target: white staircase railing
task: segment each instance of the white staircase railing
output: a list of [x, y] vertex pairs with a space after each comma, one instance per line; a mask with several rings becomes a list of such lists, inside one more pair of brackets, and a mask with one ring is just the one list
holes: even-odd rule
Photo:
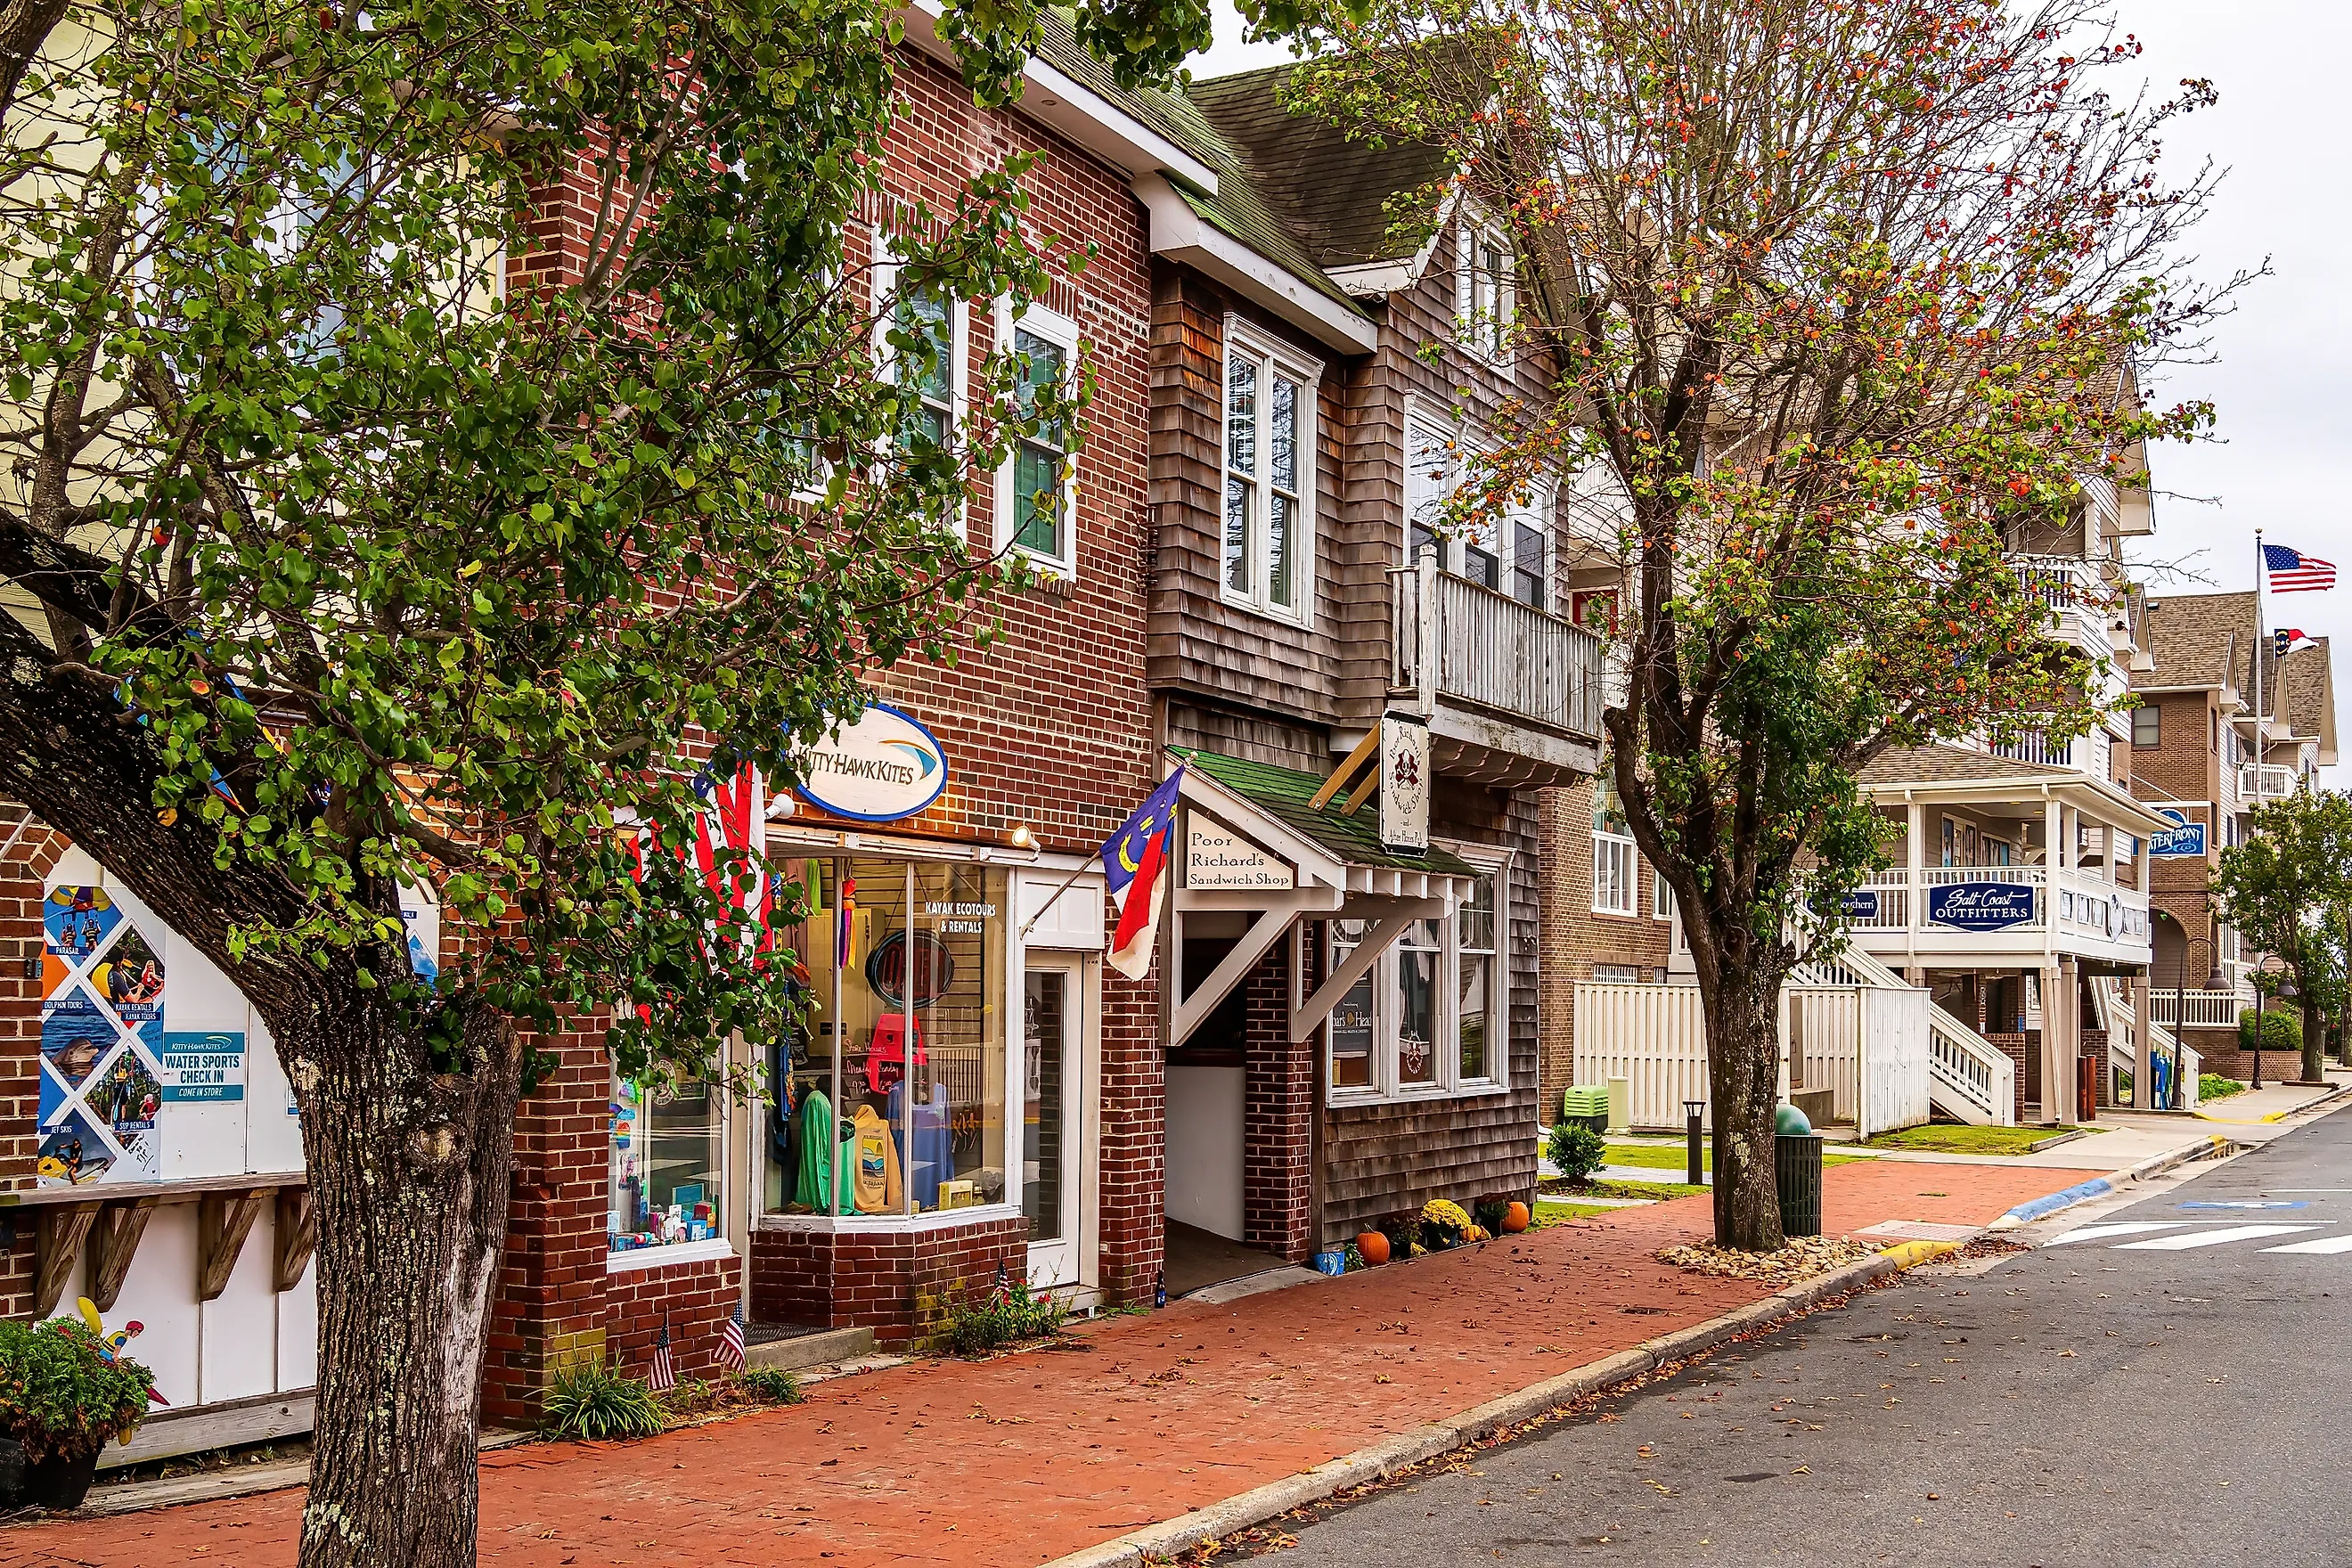
[[[1930, 1101], [1955, 1118], [1977, 1125], [2014, 1125], [2015, 1115], [2014, 1063], [2009, 1056], [1931, 1001], [1927, 1010]], [[1832, 958], [1805, 961], [1793, 972], [1790, 984], [1909, 989], [1909, 984], [1878, 958], [1850, 943]]]
[[[2106, 1030], [2108, 1063], [2112, 1070], [2125, 1074], [2136, 1073], [2138, 1060], [2136, 1035], [2136, 1013], [2121, 980], [2114, 977], [2094, 977], [2092, 992], [2101, 1026]], [[2168, 1023], [2151, 1013], [2149, 1033], [2153, 1058], [2179, 1061], [2182, 1083], [2179, 1109], [2194, 1110], [2202, 1059], [2200, 1053], [2178, 1041]]]
[[1931, 1098], [1951, 1115], [1972, 1124], [2009, 1126], [2015, 1123], [2015, 1065], [2010, 1057], [1939, 1006], [1931, 1006], [1929, 1014]]

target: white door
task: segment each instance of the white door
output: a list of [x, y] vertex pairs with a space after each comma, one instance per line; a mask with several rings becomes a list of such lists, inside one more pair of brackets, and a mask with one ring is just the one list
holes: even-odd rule
[[1080, 1092], [1082, 985], [1076, 962], [1045, 960], [1032, 953], [1024, 976], [1023, 1159], [1021, 1195], [1029, 1236], [1029, 1275], [1033, 1288], [1042, 1289], [1077, 1283], [1083, 1098]]

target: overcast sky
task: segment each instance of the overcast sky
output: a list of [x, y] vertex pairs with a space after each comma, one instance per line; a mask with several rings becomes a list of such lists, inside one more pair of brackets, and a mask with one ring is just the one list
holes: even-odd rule
[[[2345, 587], [2273, 600], [2267, 624], [2352, 639], [2352, 525], [2345, 508], [2352, 489], [2352, 448], [2336, 403], [2352, 346], [2352, 218], [2342, 145], [2347, 86], [2342, 63], [2352, 55], [2352, 4], [2338, 0], [2115, 0], [2118, 28], [2139, 37], [2152, 99], [2170, 98], [2184, 77], [2207, 77], [2218, 87], [2220, 104], [2177, 125], [2166, 151], [2179, 180], [2208, 158], [2229, 170], [2193, 247], [2208, 277], [2270, 264], [2213, 333], [2214, 364], [2176, 369], [2149, 390], [2151, 400], [2210, 399], [2219, 408], [2219, 441], [2152, 453], [2158, 534], [2135, 552], [2142, 561], [2181, 562], [2206, 581], [2164, 584], [2171, 593], [2248, 589], [2253, 583], [2253, 531], [2347, 569]], [[1196, 75], [1218, 75], [1286, 58], [1280, 47], [1245, 44], [1229, 0], [1219, 0], [1218, 46], [1192, 63]], [[2347, 775], [2330, 769], [2327, 782], [2340, 787]], [[2352, 662], [2336, 674], [2352, 688]], [[2352, 661], [2352, 640], [2337, 645]]]

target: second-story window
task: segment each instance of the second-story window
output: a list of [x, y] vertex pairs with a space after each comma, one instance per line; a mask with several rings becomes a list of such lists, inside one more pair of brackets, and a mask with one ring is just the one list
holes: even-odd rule
[[1221, 566], [1222, 593], [1227, 600], [1280, 618], [1305, 619], [1311, 592], [1315, 403], [1319, 367], [1230, 324], [1226, 340], [1223, 461], [1223, 487]]
[[1630, 916], [1638, 914], [1637, 871], [1638, 851], [1617, 794], [1612, 785], [1596, 782], [1593, 808], [1593, 912]]
[[2135, 749], [2155, 749], [2160, 745], [2160, 710], [2153, 704], [2144, 704], [2132, 710], [2131, 724], [2132, 728], [2131, 743]]
[[910, 443], [922, 438], [940, 447], [947, 446], [955, 425], [959, 367], [955, 350], [957, 305], [935, 287], [907, 290], [898, 296], [894, 310], [896, 327], [915, 344], [899, 352], [898, 376], [899, 387], [911, 394], [901, 412], [900, 438]]
[[1490, 359], [1500, 359], [1506, 347], [1516, 310], [1516, 289], [1511, 248], [1500, 232], [1479, 223], [1464, 221], [1457, 229], [1456, 308], [1463, 341], [1475, 351]]
[[[1000, 475], [997, 501], [999, 543], [1016, 548], [1047, 574], [1070, 576], [1076, 573], [1075, 485], [1066, 429], [1060, 420], [1048, 420], [1021, 439]], [[1035, 411], [1037, 389], [1048, 386], [1068, 395], [1080, 346], [1076, 321], [1045, 307], [1032, 304], [1014, 318], [1008, 305], [999, 310], [996, 339], [1019, 359], [1018, 395], [1024, 413]]]

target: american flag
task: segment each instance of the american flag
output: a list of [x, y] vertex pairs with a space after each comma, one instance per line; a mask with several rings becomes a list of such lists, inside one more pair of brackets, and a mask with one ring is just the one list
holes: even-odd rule
[[672, 1355], [668, 1327], [665, 1318], [657, 1332], [652, 1365], [648, 1379], [648, 1386], [655, 1393], [666, 1393], [675, 1388], [677, 1381]]
[[724, 1369], [740, 1373], [745, 1365], [746, 1326], [741, 1307], [739, 1303], [729, 1321], [724, 1325], [718, 1352], [718, 1361]]
[[2265, 543], [2263, 547], [2263, 561], [2272, 591], [2282, 593], [2326, 590], [2334, 587], [2336, 569], [2333, 563], [2304, 554], [2290, 547]]

